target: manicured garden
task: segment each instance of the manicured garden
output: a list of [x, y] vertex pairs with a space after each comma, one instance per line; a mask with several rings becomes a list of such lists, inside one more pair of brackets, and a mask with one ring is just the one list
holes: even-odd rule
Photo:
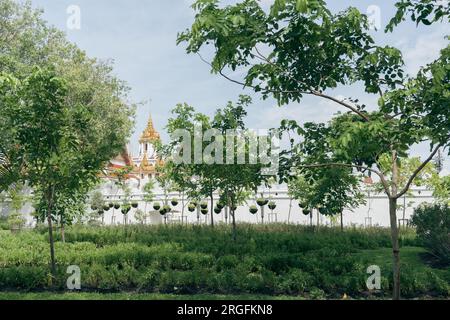
[[[392, 255], [389, 229], [346, 229], [344, 233], [337, 229], [322, 228], [317, 231], [306, 227], [282, 224], [261, 226], [239, 225], [236, 241], [232, 241], [231, 230], [228, 226], [205, 227], [189, 226], [151, 226], [99, 227], [74, 226], [66, 230], [66, 242], [56, 241], [57, 279], [50, 288], [48, 240], [45, 229], [14, 234], [9, 231], [0, 231], [0, 299], [175, 299], [179, 298], [204, 299], [319, 299], [323, 298], [340, 299], [344, 296], [355, 299], [368, 299], [389, 298], [392, 290]], [[401, 231], [402, 283], [402, 296], [406, 298], [450, 298], [450, 270], [446, 268], [437, 268], [428, 263], [426, 251], [411, 229]], [[80, 266], [82, 293], [70, 293], [66, 290], [67, 268], [70, 264]], [[378, 265], [381, 269], [381, 290], [371, 292], [366, 288], [367, 268], [371, 265]]]

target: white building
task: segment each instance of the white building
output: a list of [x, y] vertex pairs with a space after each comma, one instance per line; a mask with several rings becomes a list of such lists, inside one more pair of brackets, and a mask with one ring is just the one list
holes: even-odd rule
[[[170, 213], [163, 217], [153, 207], [153, 202], [159, 202], [162, 206], [167, 198], [157, 185], [154, 191], [155, 199], [152, 203], [144, 203], [143, 188], [148, 181], [157, 177], [158, 173], [156, 169], [158, 165], [164, 165], [163, 161], [159, 159], [156, 152], [155, 143], [160, 141], [160, 135], [155, 129], [151, 116], [148, 123], [139, 140], [139, 153], [133, 156], [125, 149], [116, 158], [111, 160], [107, 168], [103, 184], [100, 189], [104, 196], [106, 203], [119, 203], [123, 201], [125, 196], [122, 189], [116, 184], [117, 178], [116, 173], [118, 169], [133, 168], [126, 176], [126, 182], [131, 191], [130, 202], [138, 202], [138, 208], [148, 214], [147, 223], [210, 223], [210, 214], [203, 215], [197, 211], [189, 212], [187, 208], [189, 199], [183, 199], [179, 193], [172, 193], [168, 195], [167, 199], [177, 198], [179, 203], [173, 208], [174, 212]], [[258, 192], [271, 201], [275, 202], [277, 206], [273, 212], [266, 206], [264, 210], [264, 222], [275, 222], [301, 224], [319, 223], [323, 225], [339, 224], [337, 216], [335, 220], [319, 215], [314, 211], [312, 217], [303, 215], [297, 201], [290, 198], [288, 194], [286, 185], [275, 185], [271, 189], [261, 188]], [[387, 196], [383, 194], [368, 194], [366, 200], [367, 204], [352, 211], [346, 210], [343, 215], [345, 225], [368, 226], [390, 226]], [[414, 210], [420, 203], [433, 201], [432, 193], [425, 189], [414, 189], [409, 195], [399, 200], [399, 205], [404, 205], [398, 213], [400, 224], [409, 219]], [[261, 208], [255, 216], [249, 212], [249, 205], [256, 205], [256, 199], [249, 199], [247, 204], [238, 208], [236, 212], [236, 218], [237, 222], [261, 223], [263, 218]], [[104, 213], [104, 224], [116, 224], [123, 223], [124, 219], [120, 209], [112, 208]], [[225, 208], [220, 214], [214, 214], [215, 222], [230, 223], [228, 213]], [[28, 224], [33, 223], [30, 214], [33, 210], [30, 204], [23, 207], [23, 213], [27, 216]], [[10, 210], [7, 201], [0, 205], [0, 215], [6, 216]], [[133, 208], [126, 217], [130, 223], [136, 222], [134, 214], [137, 209]], [[218, 194], [213, 201], [218, 202]]]

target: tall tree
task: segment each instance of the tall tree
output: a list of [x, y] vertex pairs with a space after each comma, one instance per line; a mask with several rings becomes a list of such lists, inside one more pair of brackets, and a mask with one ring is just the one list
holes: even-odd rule
[[[329, 152], [326, 159], [319, 158], [314, 148], [303, 154], [292, 154], [285, 161], [293, 161], [291, 165], [304, 170], [327, 167], [351, 168], [355, 171], [369, 172], [378, 176], [389, 199], [389, 209], [393, 255], [393, 299], [400, 299], [400, 250], [396, 211], [397, 200], [407, 192], [420, 172], [433, 158], [440, 149], [448, 151], [450, 138], [449, 80], [450, 74], [450, 47], [443, 49], [439, 58], [423, 68], [417, 75], [405, 75], [401, 51], [391, 46], [378, 46], [370, 34], [368, 18], [354, 7], [335, 13], [328, 10], [325, 1], [287, 0], [276, 0], [268, 13], [264, 11], [257, 0], [247, 0], [231, 5], [220, 5], [219, 0], [198, 0], [192, 6], [197, 13], [192, 27], [178, 36], [178, 43], [187, 42], [187, 52], [200, 54], [201, 49], [211, 44], [214, 51], [212, 59], [209, 63], [214, 72], [233, 82], [258, 92], [265, 98], [274, 97], [280, 105], [302, 101], [306, 95], [325, 100], [348, 112], [336, 115], [329, 124], [321, 124], [329, 130], [325, 133]], [[398, 161], [408, 156], [413, 146], [429, 142], [430, 154], [426, 156], [403, 185], [398, 182]], [[354, 98], [336, 98], [328, 91], [342, 85], [350, 85], [361, 83], [366, 93], [378, 95], [379, 104], [369, 108]], [[433, 10], [438, 1], [402, 1], [407, 7], [394, 24], [400, 22], [406, 12], [418, 10], [422, 14], [410, 16], [416, 22], [427, 24], [430, 20], [421, 18], [429, 14], [429, 5]], [[379, 164], [380, 156], [390, 156], [389, 181]], [[433, 21], [448, 20], [448, 11], [442, 10]], [[245, 75], [243, 79], [238, 79], [226, 74], [229, 69]], [[312, 128], [297, 127], [300, 135], [305, 136]], [[317, 159], [319, 163], [310, 163], [307, 159]]]

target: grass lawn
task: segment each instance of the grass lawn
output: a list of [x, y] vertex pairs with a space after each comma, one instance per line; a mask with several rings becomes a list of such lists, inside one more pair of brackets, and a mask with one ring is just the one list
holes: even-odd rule
[[[0, 299], [87, 300], [175, 300], [179, 299], [202, 300], [341, 299], [344, 295], [354, 299], [378, 299], [391, 297], [392, 263], [389, 234], [389, 229], [348, 229], [343, 233], [335, 229], [322, 228], [318, 233], [304, 227], [281, 225], [254, 226], [240, 225], [236, 243], [231, 238], [231, 230], [225, 226], [218, 226], [214, 230], [208, 227], [154, 226], [139, 226], [94, 228], [78, 226], [66, 230], [66, 243], [56, 242], [56, 252], [58, 267], [57, 281], [49, 286], [49, 253], [45, 231], [31, 231], [14, 235], [9, 232], [0, 232], [0, 292]], [[406, 298], [429, 298], [446, 299], [450, 297], [450, 270], [434, 268], [423, 259], [426, 253], [411, 231], [405, 231], [402, 236], [401, 260], [402, 268], [402, 295]], [[66, 293], [67, 268], [72, 264], [81, 268], [81, 285], [84, 291], [79, 293]], [[366, 289], [367, 269], [371, 265], [380, 265], [382, 289], [374, 294]]]
[[305, 298], [293, 296], [279, 296], [257, 295], [246, 294], [240, 295], [218, 295], [208, 294], [186, 295], [137, 293], [89, 293], [85, 292], [77, 293], [70, 293], [66, 292], [62, 293], [45, 292], [37, 293], [0, 292], [0, 300], [302, 300]]

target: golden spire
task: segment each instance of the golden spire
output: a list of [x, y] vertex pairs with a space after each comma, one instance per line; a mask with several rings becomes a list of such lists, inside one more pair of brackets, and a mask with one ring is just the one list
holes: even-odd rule
[[155, 170], [155, 166], [149, 163], [147, 156], [145, 153], [142, 161], [140, 165], [140, 169], [141, 168], [143, 172], [154, 172]]
[[153, 141], [158, 140], [160, 139], [160, 135], [156, 130], [154, 127], [153, 121], [151, 115], [150, 116], [146, 128], [142, 134], [140, 139], [139, 141], [140, 143], [145, 142], [149, 142]]

